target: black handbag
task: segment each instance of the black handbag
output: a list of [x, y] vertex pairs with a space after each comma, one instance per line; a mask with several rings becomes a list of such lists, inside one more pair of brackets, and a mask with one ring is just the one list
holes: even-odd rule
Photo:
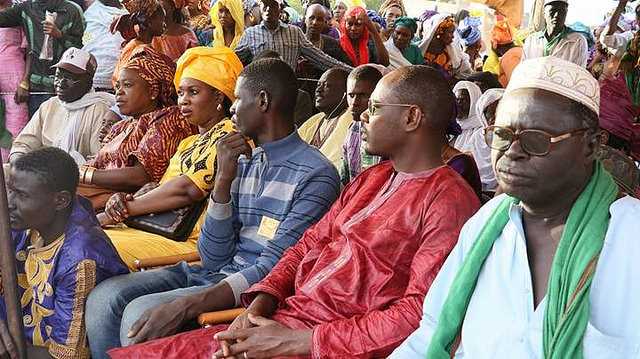
[[159, 213], [154, 213], [133, 217], [126, 220], [125, 223], [128, 227], [163, 236], [172, 240], [182, 242], [186, 241], [193, 230], [201, 215], [207, 201], [206, 197], [205, 199], [189, 206]]

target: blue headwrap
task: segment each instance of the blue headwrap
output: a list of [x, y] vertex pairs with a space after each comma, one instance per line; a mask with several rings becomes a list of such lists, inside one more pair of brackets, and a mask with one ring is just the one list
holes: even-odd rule
[[372, 10], [367, 10], [367, 15], [371, 21], [377, 23], [384, 29], [386, 28], [386, 22], [376, 11]]
[[480, 30], [481, 22], [480, 18], [476, 17], [466, 17], [460, 24], [457, 30], [459, 35], [463, 40], [466, 46], [470, 46], [476, 43], [481, 40], [481, 34]]
[[418, 20], [422, 22], [426, 22], [428, 20], [432, 17], [438, 14], [438, 12], [433, 10], [426, 10], [419, 16]]

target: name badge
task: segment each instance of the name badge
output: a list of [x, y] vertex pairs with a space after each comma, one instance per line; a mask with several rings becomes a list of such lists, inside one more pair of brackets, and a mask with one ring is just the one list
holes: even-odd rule
[[266, 216], [262, 216], [261, 222], [258, 231], [258, 235], [265, 237], [271, 240], [274, 238], [280, 223], [279, 221]]

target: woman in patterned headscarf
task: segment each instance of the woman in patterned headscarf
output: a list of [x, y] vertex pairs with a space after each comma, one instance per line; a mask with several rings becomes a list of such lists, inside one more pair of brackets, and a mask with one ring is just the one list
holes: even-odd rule
[[212, 46], [222, 46], [235, 49], [244, 31], [244, 12], [241, 0], [218, 0], [211, 9], [210, 13], [211, 21], [214, 27], [214, 37]]
[[361, 7], [353, 7], [348, 9], [340, 26], [340, 44], [354, 66], [370, 63], [377, 63], [385, 66], [389, 66], [389, 56], [381, 37], [375, 26], [368, 16], [365, 9]]
[[175, 103], [175, 97], [172, 84], [176, 66], [168, 57], [148, 47], [135, 52], [129, 61], [120, 72], [116, 87], [116, 103], [121, 113], [128, 117], [114, 125], [104, 140], [104, 145], [94, 160], [80, 170], [80, 194], [90, 199], [95, 209], [102, 209], [110, 196], [117, 191], [134, 192], [146, 183], [160, 180], [180, 141], [196, 131], [181, 115]]
[[464, 74], [468, 74], [472, 72], [468, 57], [459, 46], [455, 46], [454, 41], [454, 33], [456, 29], [455, 19], [451, 16], [441, 14], [437, 14], [424, 23], [423, 28], [423, 36], [419, 46], [424, 53], [425, 63], [438, 66], [443, 69], [452, 76]]
[[[234, 129], [232, 122], [229, 118], [229, 109], [235, 98], [234, 94], [235, 84], [243, 66], [233, 51], [227, 47], [217, 47], [198, 47], [187, 50], [178, 62], [174, 83], [178, 93], [180, 111], [191, 124], [198, 127], [199, 133], [182, 140], [159, 184], [153, 183], [146, 185], [134, 196], [121, 191], [113, 195], [107, 203], [105, 211], [97, 217], [103, 225], [123, 222], [128, 218], [177, 209], [201, 203], [213, 188], [216, 168], [216, 142]], [[177, 242], [158, 235], [131, 228], [105, 230], [123, 260], [129, 267], [133, 267], [136, 259], [189, 253], [197, 251], [196, 244], [200, 233], [197, 225], [183, 242]]]
[[157, 0], [124, 0], [123, 5], [129, 14], [118, 17], [113, 23], [111, 27], [111, 32], [114, 33], [118, 30], [127, 43], [122, 49], [119, 60], [115, 67], [112, 80], [115, 87], [120, 71], [129, 61], [133, 53], [150, 45], [154, 37], [161, 36], [166, 29], [165, 19], [166, 15], [165, 11]]

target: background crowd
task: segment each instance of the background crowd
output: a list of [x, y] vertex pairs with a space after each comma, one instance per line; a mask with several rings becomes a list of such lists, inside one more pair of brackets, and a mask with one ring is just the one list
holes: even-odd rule
[[[565, 21], [571, 6], [568, 0], [541, 0], [541, 28], [520, 27], [521, 17], [500, 6], [456, 13], [427, 9], [413, 18], [401, 0], [387, 0], [372, 10], [361, 0], [305, 0], [299, 12], [284, 0], [29, 0], [0, 2], [0, 144], [9, 186], [11, 207], [25, 329], [30, 346], [44, 348], [53, 358], [100, 357], [180, 357], [185, 344], [200, 347], [189, 355], [248, 356], [310, 355], [322, 357], [387, 356], [425, 355], [416, 345], [434, 355], [441, 330], [451, 330], [420, 318], [459, 308], [445, 294], [461, 288], [455, 274], [472, 266], [447, 257], [464, 235], [495, 241], [481, 225], [513, 221], [504, 206], [517, 206], [519, 202], [496, 204], [505, 194], [526, 202], [498, 171], [496, 151], [508, 153], [515, 142], [525, 156], [546, 156], [580, 131], [593, 132], [592, 154], [581, 184], [559, 177], [558, 186], [584, 185], [589, 179], [630, 198], [640, 195], [640, 8], [622, 0], [595, 27]], [[566, 118], [562, 125], [545, 127], [526, 113], [508, 113], [502, 101], [533, 112], [532, 102], [562, 111], [569, 109], [586, 126], [560, 134], [572, 116], [541, 111], [542, 118]], [[239, 308], [249, 307], [229, 328], [187, 332], [201, 313]], [[515, 119], [505, 124], [508, 114], [539, 124], [527, 133]], [[275, 330], [286, 343], [269, 350], [268, 330]], [[436, 287], [431, 304], [422, 306], [432, 282]], [[149, 261], [165, 268], [140, 272]], [[414, 238], [389, 248], [389, 239]], [[476, 302], [463, 310], [483, 312]], [[241, 332], [250, 327], [264, 328], [265, 332]], [[471, 217], [474, 229], [460, 230]], [[483, 345], [470, 340], [470, 352]], [[26, 180], [29, 172], [42, 180]], [[533, 89], [547, 92], [521, 95]]]

